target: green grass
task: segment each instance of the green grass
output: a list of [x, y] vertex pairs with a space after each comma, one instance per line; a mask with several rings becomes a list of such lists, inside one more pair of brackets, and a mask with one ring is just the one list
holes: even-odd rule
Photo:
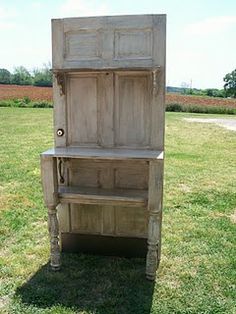
[[144, 275], [145, 264], [143, 259], [129, 259], [67, 254], [63, 254], [63, 267], [60, 273], [51, 273], [48, 266], [49, 247], [46, 210], [43, 206], [39, 167], [39, 153], [53, 145], [52, 130], [52, 109], [0, 108], [0, 233], [0, 313], [30, 314], [45, 313], [94, 313], [98, 314], [127, 313], [144, 314], [148, 313], [163, 314], [169, 313], [190, 314], [236, 313], [236, 239], [235, 235], [236, 219], [236, 169], [235, 165], [236, 155], [236, 133], [232, 132], [211, 124], [190, 123], [183, 121], [183, 117], [200, 116], [186, 113], [167, 113], [166, 132], [165, 193], [164, 201], [163, 242], [162, 257], [156, 284], [146, 281]]

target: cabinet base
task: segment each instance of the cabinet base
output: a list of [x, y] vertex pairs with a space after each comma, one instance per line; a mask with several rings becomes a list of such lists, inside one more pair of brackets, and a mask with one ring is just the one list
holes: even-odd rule
[[73, 233], [61, 233], [61, 244], [62, 252], [79, 253], [85, 253], [92, 254], [105, 255], [125, 257], [146, 257], [147, 251], [147, 239], [141, 238], [136, 238], [116, 237], [96, 235], [89, 235]]

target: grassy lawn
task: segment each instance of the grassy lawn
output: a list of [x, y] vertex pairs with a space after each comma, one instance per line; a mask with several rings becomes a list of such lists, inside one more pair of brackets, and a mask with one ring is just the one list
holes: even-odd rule
[[171, 313], [187, 314], [214, 313], [236, 313], [236, 165], [236, 133], [224, 129], [212, 124], [187, 123], [182, 117], [215, 117], [215, 115], [203, 115], [167, 113], [166, 134], [165, 186], [162, 258], [156, 284], [146, 281], [144, 275], [145, 264], [143, 259], [124, 259], [118, 258], [67, 254], [63, 254], [63, 269], [57, 273], [51, 273], [48, 266], [49, 247], [46, 210], [43, 206], [39, 167], [39, 153], [53, 145], [52, 130], [52, 109], [0, 108], [0, 124], [1, 128], [0, 139], [0, 313], [30, 314], [45, 313], [96, 313], [100, 314], [127, 313], [143, 314], [150, 313], [162, 314]]

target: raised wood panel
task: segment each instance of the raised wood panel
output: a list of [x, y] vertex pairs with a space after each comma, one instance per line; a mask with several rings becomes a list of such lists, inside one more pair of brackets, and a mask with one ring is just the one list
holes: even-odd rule
[[147, 189], [148, 187], [148, 166], [144, 167], [143, 167], [139, 165], [135, 165], [135, 168], [134, 166], [130, 168], [128, 167], [123, 168], [117, 167], [115, 170], [114, 175], [115, 187], [117, 188], [138, 189]]
[[73, 186], [81, 186], [94, 187], [98, 187], [99, 185], [99, 179], [100, 171], [101, 170], [92, 168], [93, 169], [79, 167], [70, 172], [70, 185]]
[[107, 72], [97, 73], [99, 72], [88, 73], [84, 72], [84, 73], [77, 74], [69, 73], [66, 83], [67, 85], [67, 121], [68, 126], [67, 130], [68, 136], [68, 145], [72, 146], [113, 147], [113, 73]]
[[[93, 187], [109, 189], [115, 188], [122, 189], [140, 189], [140, 198], [148, 186], [148, 163], [141, 161], [135, 163], [131, 161], [97, 161], [72, 159], [67, 163], [69, 166], [69, 186]], [[137, 235], [141, 237], [146, 237], [146, 210], [138, 207], [112, 206], [105, 205], [101, 206], [93, 205], [88, 205], [93, 207], [86, 207], [87, 205], [83, 205], [71, 204], [71, 220], [72, 232], [83, 233], [100, 233], [104, 235], [110, 235], [133, 236]], [[89, 209], [87, 214], [84, 212]], [[82, 218], [82, 222], [78, 221]], [[124, 190], [124, 197], [126, 195]], [[97, 222], [95, 223], [94, 218]]]
[[122, 29], [115, 31], [114, 48], [114, 58], [122, 60], [123, 59], [148, 59], [152, 58], [152, 34], [151, 29]]
[[68, 112], [68, 139], [69, 145], [92, 145], [90, 144], [97, 145], [98, 141], [98, 117], [99, 103], [97, 86], [98, 84], [98, 78], [96, 75], [88, 76], [87, 77], [77, 76], [73, 77], [69, 77], [68, 82], [68, 96], [67, 100]]
[[112, 188], [113, 188], [113, 170], [110, 163], [100, 162], [96, 162], [84, 160], [80, 160], [72, 159], [69, 166], [70, 178], [70, 185], [74, 186], [89, 187]]
[[137, 162], [135, 163], [131, 161], [113, 161], [109, 162], [105, 161], [98, 161], [96, 162], [88, 160], [80, 160], [72, 159], [69, 163], [69, 184], [73, 186], [90, 187], [96, 187], [110, 189], [114, 188], [135, 189], [147, 190], [148, 186], [148, 162]]
[[147, 228], [148, 222], [147, 217], [148, 217], [146, 209], [135, 207], [137, 208], [121, 207], [117, 207], [116, 205], [115, 210], [115, 223], [116, 221], [115, 230], [115, 234], [121, 236], [130, 236], [143, 237], [147, 237]]
[[148, 217], [146, 209], [135, 207], [104, 206], [92, 205], [85, 205], [71, 204], [71, 231], [78, 233], [85, 233], [96, 234], [109, 235], [126, 236], [147, 237], [147, 228], [148, 222], [147, 217]]
[[109, 68], [123, 68], [129, 66], [138, 67], [148, 67], [161, 66], [164, 64], [157, 64], [163, 54], [163, 43], [165, 44], [165, 28], [165, 15], [133, 15], [131, 16], [111, 16], [101, 17], [75, 18], [57, 19], [52, 21], [52, 32], [54, 45], [53, 52], [53, 69], [63, 68], [67, 69], [78, 68], [100, 69]]
[[150, 95], [150, 77], [148, 74], [138, 73], [117, 73], [115, 81], [115, 105], [114, 120], [115, 144], [116, 146], [137, 147], [149, 147], [150, 141], [150, 120], [151, 116]]
[[102, 231], [102, 206], [94, 205], [85, 205], [71, 204], [71, 226], [72, 232], [88, 233], [95, 234], [100, 234]]
[[99, 88], [100, 107], [99, 116], [99, 145], [102, 147], [113, 147], [114, 143], [113, 128], [113, 118], [114, 102], [113, 104], [114, 96], [113, 98], [114, 92], [113, 88], [114, 82], [114, 73], [110, 71], [106, 71], [108, 72], [104, 72], [100, 73]]
[[102, 235], [114, 235], [115, 231], [115, 210], [114, 206], [102, 206]]
[[67, 61], [80, 60], [86, 60], [97, 59], [101, 57], [101, 39], [100, 32], [96, 30], [80, 30], [76, 31], [70, 31], [65, 33], [65, 58]]

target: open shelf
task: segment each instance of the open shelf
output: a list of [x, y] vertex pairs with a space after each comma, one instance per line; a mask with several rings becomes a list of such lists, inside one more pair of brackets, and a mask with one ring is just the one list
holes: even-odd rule
[[149, 160], [158, 159], [163, 160], [163, 151], [152, 150], [144, 149], [135, 149], [113, 148], [96, 148], [74, 147], [68, 147], [64, 148], [53, 148], [46, 151], [41, 156], [59, 157], [63, 158], [98, 159], [102, 159], [113, 160], [120, 159], [124, 160], [135, 159]]
[[112, 205], [130, 206], [147, 207], [147, 201], [148, 195], [147, 191], [142, 190], [124, 189], [107, 189], [87, 187], [76, 187], [60, 186], [59, 188], [58, 195], [61, 203], [91, 204]]

